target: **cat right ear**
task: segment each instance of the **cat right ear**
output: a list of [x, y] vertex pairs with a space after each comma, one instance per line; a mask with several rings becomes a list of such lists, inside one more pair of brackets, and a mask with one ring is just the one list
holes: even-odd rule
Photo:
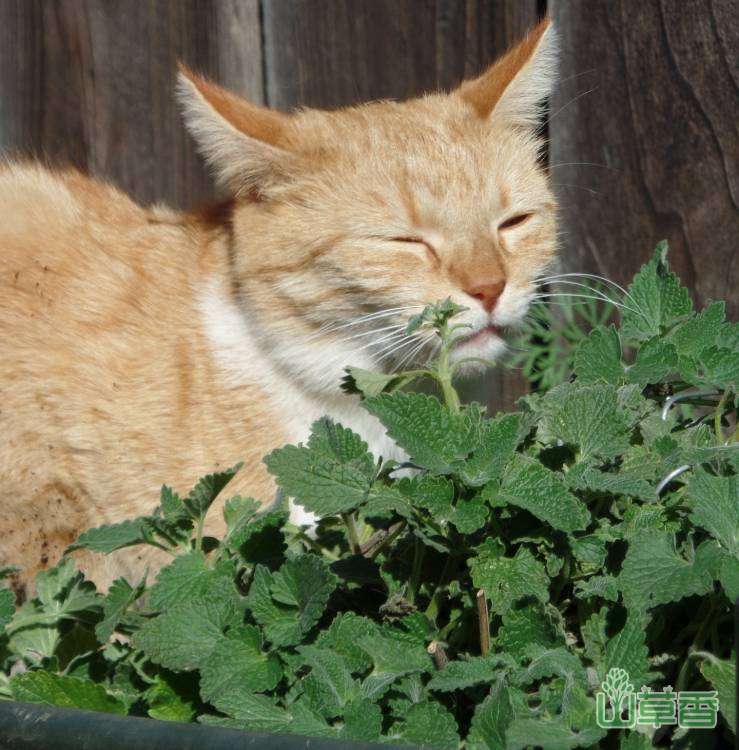
[[219, 180], [236, 193], [256, 191], [285, 175], [293, 155], [287, 145], [291, 116], [272, 109], [253, 104], [180, 65], [177, 88], [186, 126], [206, 160], [214, 169]]

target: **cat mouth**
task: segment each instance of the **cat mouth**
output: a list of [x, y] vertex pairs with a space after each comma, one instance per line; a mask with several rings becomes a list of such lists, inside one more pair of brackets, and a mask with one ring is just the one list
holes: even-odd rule
[[457, 337], [454, 342], [454, 347], [459, 347], [467, 344], [480, 343], [490, 338], [503, 338], [503, 327], [493, 324], [489, 324], [481, 328], [466, 334]]

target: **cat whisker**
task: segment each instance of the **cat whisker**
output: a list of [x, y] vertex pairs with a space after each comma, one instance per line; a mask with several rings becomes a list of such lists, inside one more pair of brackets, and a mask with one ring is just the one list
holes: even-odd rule
[[563, 273], [537, 279], [535, 280], [541, 283], [554, 282], [567, 277], [574, 277], [594, 279], [612, 286], [619, 290], [626, 297], [638, 307], [638, 303], [626, 288], [614, 281], [601, 275], [585, 273]]

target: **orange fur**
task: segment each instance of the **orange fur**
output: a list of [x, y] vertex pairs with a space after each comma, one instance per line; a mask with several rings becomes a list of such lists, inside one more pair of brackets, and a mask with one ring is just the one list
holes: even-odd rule
[[[530, 124], [551, 82], [552, 33], [541, 27], [527, 44], [479, 79], [450, 94], [435, 94], [404, 102], [377, 102], [334, 112], [304, 110], [289, 116], [259, 108], [183, 70], [180, 91], [187, 121], [205, 155], [232, 190], [232, 198], [217, 209], [192, 215], [139, 207], [117, 189], [69, 170], [54, 172], [33, 164], [9, 164], [0, 170], [0, 382], [0, 563], [22, 564], [21, 587], [39, 569], [53, 563], [82, 529], [151, 512], [164, 481], [184, 492], [200, 475], [243, 459], [245, 465], [231, 489], [269, 503], [275, 492], [261, 459], [273, 446], [306, 438], [312, 420], [327, 412], [365, 435], [376, 452], [386, 456], [395, 451], [376, 422], [337, 390], [343, 366], [390, 367], [431, 352], [418, 337], [392, 352], [404, 320], [426, 302], [449, 297], [470, 307], [464, 318], [479, 335], [458, 347], [463, 355], [495, 356], [503, 345], [486, 327], [513, 325], [525, 313], [535, 277], [551, 259], [555, 245], [555, 204], [537, 159], [540, 145]], [[82, 565], [101, 584], [160, 561], [130, 549], [109, 557], [82, 556]], [[490, 316], [474, 298], [480, 284], [504, 292]], [[531, 216], [510, 230], [498, 227], [517, 213]], [[217, 534], [222, 521], [214, 510], [209, 531]], [[357, 323], [360, 315], [388, 313]], [[485, 78], [502, 75], [499, 86]]]

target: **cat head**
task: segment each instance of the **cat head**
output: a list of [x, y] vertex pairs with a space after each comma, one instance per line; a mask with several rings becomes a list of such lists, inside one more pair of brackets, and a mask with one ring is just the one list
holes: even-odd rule
[[449, 298], [468, 309], [457, 320], [465, 325], [453, 356], [495, 358], [505, 349], [503, 332], [523, 319], [535, 290], [535, 280], [552, 259], [556, 247], [555, 202], [540, 162], [541, 141], [537, 134], [542, 104], [552, 89], [556, 70], [556, 39], [549, 21], [544, 21], [479, 77], [462, 83], [456, 90], [399, 102], [379, 101], [333, 111], [303, 109], [289, 115], [251, 103], [183, 69], [179, 84], [186, 122], [199, 147], [236, 200], [231, 222], [233, 265], [242, 308], [263, 347], [293, 377], [333, 390], [344, 365], [390, 369], [428, 357], [433, 350], [426, 331], [405, 335], [404, 323], [427, 303]]

